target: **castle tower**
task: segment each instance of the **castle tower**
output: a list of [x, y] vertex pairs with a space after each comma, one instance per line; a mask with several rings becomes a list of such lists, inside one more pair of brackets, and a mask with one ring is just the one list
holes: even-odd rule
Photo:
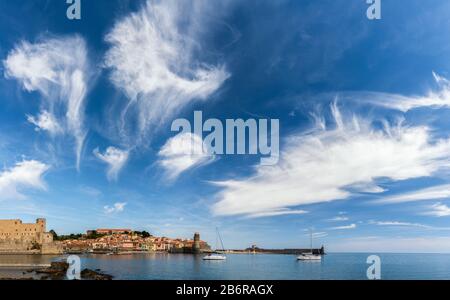
[[200, 253], [200, 235], [197, 231], [194, 235], [194, 239], [193, 252], [196, 253]]
[[42, 218], [38, 218], [36, 221], [36, 223], [40, 228], [42, 232], [45, 232], [46, 230], [46, 219]]

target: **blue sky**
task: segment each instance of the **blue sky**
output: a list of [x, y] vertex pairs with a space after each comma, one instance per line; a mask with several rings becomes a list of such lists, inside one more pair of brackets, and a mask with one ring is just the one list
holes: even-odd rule
[[[142, 1], [111, 0], [82, 1], [82, 20], [67, 20], [65, 0], [14, 1], [0, 0], [0, 97], [2, 105], [0, 112], [0, 218], [20, 218], [27, 221], [46, 216], [49, 228], [61, 233], [81, 232], [97, 227], [127, 227], [173, 237], [191, 237], [196, 230], [213, 245], [216, 225], [220, 227], [226, 247], [241, 248], [256, 244], [270, 249], [308, 246], [307, 228], [313, 227], [316, 234], [315, 244], [323, 244], [331, 251], [450, 252], [450, 122], [447, 117], [450, 105], [450, 4], [443, 1], [382, 1], [382, 20], [371, 21], [366, 18], [367, 3], [359, 0], [293, 1]], [[201, 157], [193, 160], [176, 154], [184, 142], [170, 128], [173, 120], [179, 118], [193, 119], [194, 111], [202, 111], [204, 119], [280, 119], [280, 160], [277, 166], [259, 166], [259, 157], [250, 155], [220, 155], [212, 159]]]

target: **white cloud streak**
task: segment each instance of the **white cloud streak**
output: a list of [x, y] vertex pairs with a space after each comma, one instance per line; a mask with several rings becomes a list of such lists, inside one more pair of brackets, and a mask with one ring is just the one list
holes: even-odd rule
[[211, 65], [201, 61], [201, 57], [196, 57], [195, 52], [201, 49], [201, 44], [199, 36], [199, 27], [206, 28], [204, 13], [211, 2], [207, 1], [180, 1], [167, 0], [163, 1], [148, 1], [140, 11], [118, 21], [105, 39], [111, 46], [105, 57], [105, 66], [111, 70], [110, 78], [114, 85], [125, 93], [129, 100], [128, 105], [122, 113], [123, 123], [132, 105], [137, 109], [139, 124], [139, 130], [141, 134], [152, 129], [168, 119], [185, 106], [197, 100], [207, 100], [223, 83], [230, 76], [223, 65]]
[[450, 197], [450, 184], [444, 184], [446, 185], [441, 185], [427, 188], [414, 191], [397, 195], [386, 197], [380, 200], [375, 201], [375, 203], [386, 204], [390, 204], [410, 202], [418, 201], [431, 200], [444, 199]]
[[317, 233], [313, 233], [313, 237], [318, 239], [319, 238], [323, 238], [329, 235], [328, 234], [327, 232], [315, 232]]
[[214, 160], [214, 156], [209, 154], [202, 140], [198, 135], [190, 133], [181, 133], [169, 139], [161, 149], [158, 154], [159, 158], [158, 164], [165, 170], [167, 179], [170, 181], [174, 180], [184, 172], [188, 170], [211, 162]]
[[344, 216], [339, 216], [329, 219], [329, 221], [337, 222], [344, 221], [348, 221], [349, 219], [348, 217]]
[[107, 214], [113, 214], [123, 212], [127, 203], [121, 202], [123, 203], [120, 202], [116, 203], [111, 207], [109, 206], [104, 206], [104, 213]]
[[355, 224], [350, 224], [348, 225], [340, 226], [329, 228], [332, 230], [345, 230], [356, 229], [357, 227], [357, 225]]
[[28, 116], [28, 120], [42, 130], [46, 130], [53, 134], [57, 133], [63, 129], [75, 137], [76, 143], [77, 167], [79, 167], [81, 153], [86, 133], [84, 126], [84, 109], [87, 90], [88, 72], [87, 50], [84, 39], [78, 36], [57, 38], [48, 38], [33, 44], [26, 41], [20, 42], [9, 54], [7, 58], [3, 63], [5, 68], [5, 77], [15, 79], [22, 83], [24, 89], [29, 92], [37, 91], [41, 93], [43, 97], [42, 109], [41, 114], [37, 117]]
[[437, 203], [431, 206], [430, 207], [430, 211], [426, 212], [425, 215], [435, 216], [436, 217], [446, 217], [450, 216], [450, 207], [449, 207], [446, 205], [441, 203]]
[[222, 189], [217, 196], [218, 200], [211, 208], [216, 215], [235, 215], [274, 211], [278, 209], [349, 198], [359, 192], [371, 193], [384, 191], [375, 187], [377, 178], [387, 178], [393, 181], [432, 176], [436, 171], [449, 167], [450, 140], [434, 140], [426, 126], [408, 127], [397, 124], [393, 126], [385, 125], [385, 129], [375, 129], [367, 122], [363, 122], [354, 115], [348, 123], [334, 104], [332, 110], [336, 126], [334, 129], [327, 130], [320, 127], [306, 134], [297, 134], [289, 137], [281, 154], [279, 164], [275, 166], [256, 166], [256, 174], [247, 178], [216, 182]]
[[431, 226], [426, 225], [418, 223], [405, 222], [393, 221], [374, 221], [376, 222], [371, 222], [369, 223], [374, 224], [380, 226], [392, 226], [397, 227], [395, 226], [406, 227], [414, 227], [427, 228], [431, 228]]
[[51, 135], [55, 135], [59, 134], [63, 132], [62, 128], [56, 119], [52, 114], [47, 111], [43, 110], [38, 117], [30, 116], [32, 115], [27, 115], [27, 121], [36, 126], [36, 131], [42, 131], [40, 130], [48, 131]]
[[347, 92], [339, 93], [339, 96], [342, 100], [347, 101], [363, 102], [396, 110], [406, 112], [417, 108], [428, 107], [433, 109], [450, 108], [450, 81], [447, 79], [433, 72], [433, 76], [437, 85], [437, 90], [431, 90], [424, 96], [415, 95], [411, 96], [406, 96], [398, 94], [394, 94], [378, 92]]
[[277, 211], [275, 211], [263, 212], [251, 214], [245, 217], [252, 219], [250, 218], [254, 218], [273, 217], [279, 216], [292, 215], [301, 215], [309, 213], [307, 212], [309, 211], [301, 210], [293, 210], [285, 209], [281, 209]]
[[108, 164], [107, 177], [110, 180], [117, 180], [120, 172], [128, 160], [129, 152], [113, 147], [108, 147], [104, 153], [101, 153], [98, 148], [93, 151], [94, 155], [99, 159], [105, 163]]
[[407, 222], [395, 221], [370, 221], [369, 224], [373, 224], [379, 226], [401, 227], [413, 227], [425, 229], [430, 230], [446, 231], [450, 230], [450, 227], [440, 227], [434, 226], [418, 223]]
[[31, 189], [46, 190], [46, 185], [43, 180], [43, 176], [50, 167], [41, 162], [33, 160], [25, 160], [18, 163], [13, 167], [5, 170], [0, 173], [0, 199], [23, 199], [27, 197], [22, 192], [22, 190]]

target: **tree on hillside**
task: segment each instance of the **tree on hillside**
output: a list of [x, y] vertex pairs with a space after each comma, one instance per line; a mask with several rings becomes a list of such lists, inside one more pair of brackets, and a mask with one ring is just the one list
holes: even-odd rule
[[147, 238], [152, 236], [149, 232], [145, 231], [134, 231], [133, 233], [136, 235], [140, 236], [144, 238]]
[[150, 233], [146, 231], [142, 231], [142, 233], [141, 233], [143, 238], [147, 238], [151, 236], [151, 234]]

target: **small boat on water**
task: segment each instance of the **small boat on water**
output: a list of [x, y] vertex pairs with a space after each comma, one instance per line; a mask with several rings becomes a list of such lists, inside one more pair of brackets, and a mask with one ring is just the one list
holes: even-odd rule
[[306, 261], [321, 261], [321, 256], [319, 255], [314, 254], [310, 253], [304, 253], [297, 257], [297, 260]]
[[[226, 256], [218, 252], [214, 253], [212, 253], [207, 255], [203, 257], [203, 260], [220, 261], [226, 260], [227, 258]], [[223, 242], [219, 232], [218, 228], [216, 228], [216, 250], [217, 248], [218, 240], [220, 240], [220, 242], [222, 250], [224, 250]]]
[[313, 251], [313, 233], [311, 228], [310, 233], [310, 246], [311, 252], [309, 253], [303, 253], [297, 257], [297, 260], [304, 261], [321, 261], [322, 257], [321, 255], [314, 254]]
[[210, 254], [203, 257], [203, 260], [226, 260], [226, 256], [225, 255], [215, 254]]

